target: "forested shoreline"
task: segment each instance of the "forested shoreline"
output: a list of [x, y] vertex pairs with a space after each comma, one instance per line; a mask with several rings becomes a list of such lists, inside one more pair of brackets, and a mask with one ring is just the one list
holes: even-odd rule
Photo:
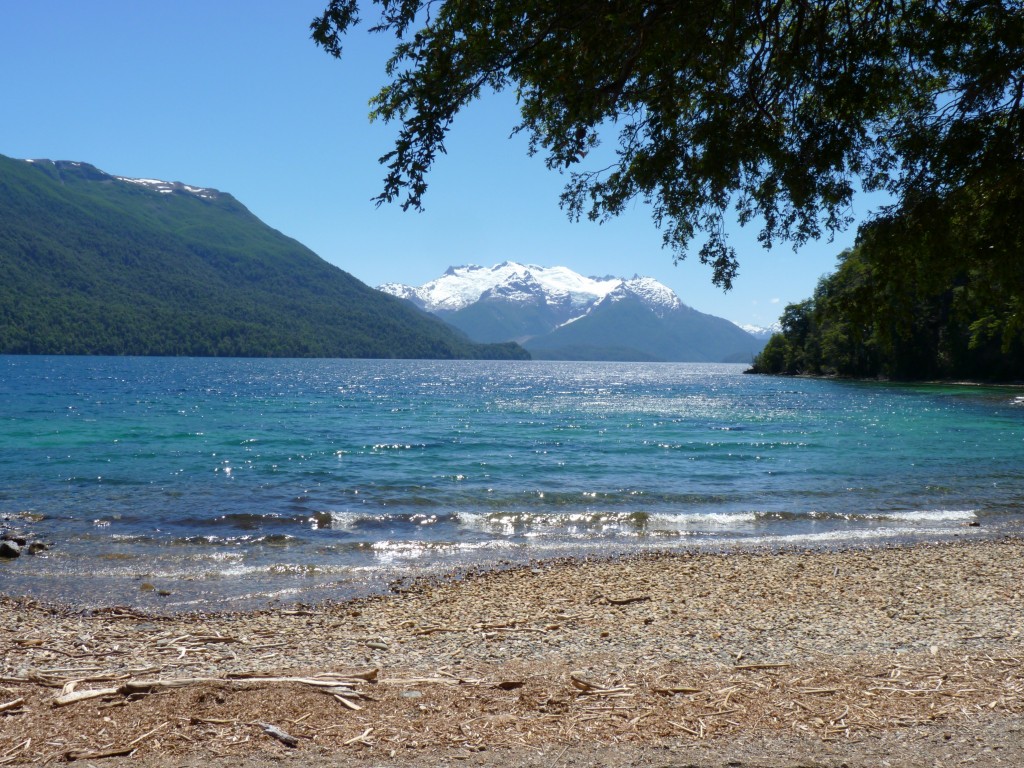
[[1020, 213], [1024, 208], [1019, 181], [1021, 167], [1010, 165], [990, 184], [968, 186], [880, 218], [862, 228], [856, 246], [840, 255], [837, 269], [820, 280], [812, 298], [787, 306], [780, 320], [782, 332], [773, 336], [754, 362], [753, 373], [828, 375], [906, 380], [962, 379], [1003, 382], [1024, 380], [1024, 251]]

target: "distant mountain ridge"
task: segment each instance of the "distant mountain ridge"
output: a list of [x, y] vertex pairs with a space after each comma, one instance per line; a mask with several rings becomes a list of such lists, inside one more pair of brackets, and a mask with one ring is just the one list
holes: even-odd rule
[[114, 176], [83, 162], [11, 159], [0, 155], [0, 353], [280, 357], [526, 358], [527, 354], [515, 345], [477, 345], [433, 316], [376, 291], [259, 220], [230, 194], [177, 182]]
[[681, 302], [672, 290], [651, 278], [635, 276], [629, 280], [615, 276], [585, 277], [565, 267], [545, 267], [508, 261], [491, 267], [472, 265], [450, 267], [441, 277], [417, 287], [394, 283], [379, 286], [379, 290], [410, 300], [430, 312], [457, 311], [489, 297], [515, 301], [529, 302], [540, 296], [548, 306], [559, 307], [573, 317], [628, 283], [631, 290], [646, 295], [652, 306], [661, 305], [666, 309], [676, 308]]
[[781, 332], [782, 328], [780, 322], [776, 322], [766, 327], [749, 324], [740, 325], [741, 328], [749, 333], [756, 338], [766, 341], [773, 335]]
[[701, 313], [685, 305], [671, 289], [650, 277], [585, 277], [565, 267], [545, 267], [506, 262], [490, 267], [471, 265], [449, 268], [443, 275], [418, 287], [395, 283], [378, 286], [382, 292], [406, 299], [462, 330], [469, 338], [481, 342], [518, 341], [536, 358], [588, 360], [676, 361], [699, 362], [749, 362], [765, 343], [725, 319]]

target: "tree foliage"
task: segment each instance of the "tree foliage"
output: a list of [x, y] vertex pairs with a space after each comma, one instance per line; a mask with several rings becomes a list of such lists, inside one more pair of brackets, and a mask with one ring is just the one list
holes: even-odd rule
[[[890, 192], [896, 202], [872, 237], [883, 237], [888, 224], [906, 216], [914, 227], [935, 225], [931, 214], [989, 206], [991, 194], [997, 206], [1019, 200], [1024, 154], [1024, 8], [1019, 0], [581, 0], [493, 0], [469, 4], [455, 0], [374, 0], [374, 30], [396, 35], [396, 46], [387, 67], [389, 80], [373, 101], [374, 117], [401, 123], [395, 147], [380, 159], [387, 169], [379, 202], [399, 201], [406, 208], [420, 208], [428, 176], [457, 114], [487, 90], [516, 92], [522, 119], [514, 129], [528, 134], [531, 152], [543, 153], [549, 167], [571, 173], [561, 200], [571, 217], [605, 221], [638, 199], [648, 202], [667, 246], [683, 259], [696, 236], [703, 238], [698, 257], [713, 268], [713, 282], [728, 289], [737, 275], [738, 259], [725, 234], [725, 222], [735, 214], [741, 223], [758, 222], [765, 247], [783, 239], [797, 244], [838, 231], [851, 223], [850, 204], [857, 185]], [[315, 42], [340, 57], [344, 35], [360, 20], [358, 0], [332, 0], [311, 26]], [[614, 154], [594, 149], [614, 135]]]
[[[840, 257], [838, 270], [820, 281], [811, 300], [788, 306], [781, 319], [782, 332], [773, 336], [754, 363], [755, 372], [919, 379], [958, 378], [1005, 380], [1024, 380], [1024, 244], [1019, 223], [1012, 225], [1010, 211], [992, 206], [992, 196], [967, 189], [932, 206], [916, 208], [914, 214], [881, 218], [862, 230], [857, 246]], [[1018, 193], [1016, 211], [1024, 210]]]

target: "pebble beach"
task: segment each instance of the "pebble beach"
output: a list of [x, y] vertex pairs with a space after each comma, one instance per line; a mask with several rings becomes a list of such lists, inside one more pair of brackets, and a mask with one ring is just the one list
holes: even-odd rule
[[1022, 765], [1024, 756], [1024, 539], [1009, 537], [992, 541], [951, 542], [839, 550], [648, 554], [606, 560], [560, 560], [495, 571], [460, 573], [400, 585], [387, 594], [352, 601], [232, 613], [157, 615], [119, 606], [73, 609], [10, 596], [0, 598], [0, 766], [75, 761], [98, 765], [258, 765], [285, 760], [314, 765], [758, 766], [791, 765]]

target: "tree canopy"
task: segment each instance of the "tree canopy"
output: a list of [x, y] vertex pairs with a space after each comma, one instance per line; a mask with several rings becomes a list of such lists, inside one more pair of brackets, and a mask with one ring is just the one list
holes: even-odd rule
[[[472, 3], [449, 0], [373, 0], [332, 0], [311, 26], [313, 39], [332, 55], [341, 57], [344, 38], [369, 5], [375, 18], [370, 29], [396, 36], [387, 82], [372, 102], [374, 118], [401, 123], [395, 146], [380, 159], [387, 169], [378, 203], [398, 201], [405, 208], [421, 208], [429, 174], [457, 114], [486, 91], [514, 90], [523, 119], [512, 130], [527, 134], [531, 153], [542, 153], [549, 167], [570, 173], [560, 201], [571, 217], [602, 221], [621, 213], [633, 200], [645, 200], [676, 259], [683, 259], [698, 238], [700, 260], [712, 266], [714, 283], [728, 289], [737, 275], [738, 259], [726, 236], [726, 221], [757, 222], [764, 246], [785, 240], [797, 245], [849, 227], [855, 188], [888, 191], [895, 202], [871, 237], [900, 237], [900, 248], [922, 248], [937, 226], [980, 209], [992, 212], [993, 229], [983, 231], [971, 256], [992, 264], [986, 249], [998, 250], [997, 261], [1019, 244], [1024, 153], [1024, 8], [1022, 0], [576, 0], [494, 0]], [[595, 148], [614, 135], [614, 154]], [[997, 214], [1015, 210], [1011, 221], [1000, 221]], [[910, 221], [887, 229], [884, 222]]]

